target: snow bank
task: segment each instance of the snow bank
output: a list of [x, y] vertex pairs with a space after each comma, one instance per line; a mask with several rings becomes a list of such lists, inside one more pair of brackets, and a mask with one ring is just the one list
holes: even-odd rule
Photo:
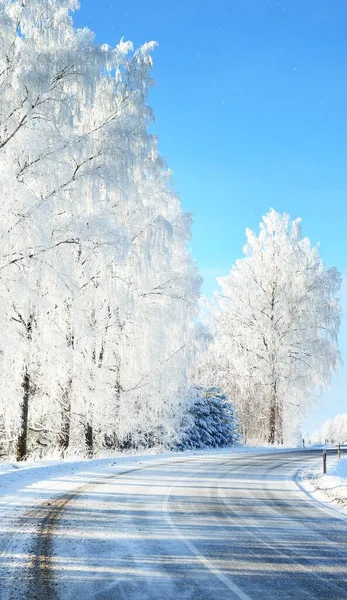
[[300, 476], [300, 482], [308, 493], [312, 494], [319, 500], [332, 503], [342, 508], [347, 512], [347, 455], [340, 459], [327, 456], [327, 474], [322, 475], [322, 460], [315, 468], [311, 468], [302, 472]]

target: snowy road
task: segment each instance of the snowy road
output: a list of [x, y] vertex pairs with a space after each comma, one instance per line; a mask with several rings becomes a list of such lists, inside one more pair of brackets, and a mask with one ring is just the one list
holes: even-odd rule
[[295, 600], [347, 600], [347, 520], [329, 508], [321, 507], [300, 490], [291, 477], [296, 470], [318, 460], [317, 452], [309, 451], [261, 455], [234, 454], [227, 452], [151, 461], [129, 465], [109, 464], [97, 474], [91, 470], [40, 481], [21, 491], [22, 505], [1, 507], [1, 529], [0, 600], [75, 600], [80, 598], [106, 600], [219, 600], [223, 599], [260, 600], [290, 599]]

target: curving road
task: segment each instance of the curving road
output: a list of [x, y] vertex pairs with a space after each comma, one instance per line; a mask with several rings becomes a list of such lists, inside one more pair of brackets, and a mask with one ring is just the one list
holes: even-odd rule
[[347, 600], [347, 520], [334, 511], [310, 499], [291, 478], [297, 470], [319, 460], [315, 451], [258, 455], [217, 453], [140, 465], [135, 468], [111, 470], [82, 484], [76, 477], [73, 486], [66, 484], [66, 493], [55, 495], [52, 487], [45, 500], [22, 515], [3, 539], [0, 569], [0, 600], [74, 600], [81, 599], [118, 600], [238, 600]]

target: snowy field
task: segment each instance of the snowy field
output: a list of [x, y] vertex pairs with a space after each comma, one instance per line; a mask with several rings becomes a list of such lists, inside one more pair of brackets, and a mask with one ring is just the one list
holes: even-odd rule
[[327, 455], [327, 473], [323, 476], [322, 469], [322, 458], [317, 462], [317, 466], [308, 470], [304, 470], [301, 474], [299, 482], [307, 493], [311, 494], [318, 500], [322, 502], [326, 502], [334, 505], [347, 514], [347, 454], [340, 459]]

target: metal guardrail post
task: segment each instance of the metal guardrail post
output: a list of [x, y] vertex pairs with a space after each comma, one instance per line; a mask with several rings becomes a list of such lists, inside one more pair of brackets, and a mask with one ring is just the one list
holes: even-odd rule
[[326, 451], [323, 451], [323, 474], [326, 474], [327, 469], [326, 466], [326, 458], [327, 456]]

